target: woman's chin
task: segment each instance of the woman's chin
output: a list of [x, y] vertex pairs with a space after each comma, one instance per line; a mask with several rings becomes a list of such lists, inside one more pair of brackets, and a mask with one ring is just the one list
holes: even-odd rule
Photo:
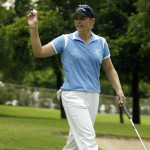
[[77, 28], [78, 33], [79, 32], [83, 32], [84, 31], [80, 28]]

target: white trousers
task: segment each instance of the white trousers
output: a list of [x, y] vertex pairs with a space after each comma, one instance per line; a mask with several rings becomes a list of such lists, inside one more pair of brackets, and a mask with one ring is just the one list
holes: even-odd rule
[[62, 91], [61, 97], [62, 99], [62, 101], [66, 114], [70, 128], [69, 136], [67, 141], [67, 145], [62, 149], [65, 150], [98, 150], [98, 145], [95, 140], [96, 134], [95, 136], [94, 124], [96, 117], [98, 109], [99, 103], [99, 93], [95, 93], [78, 91]]

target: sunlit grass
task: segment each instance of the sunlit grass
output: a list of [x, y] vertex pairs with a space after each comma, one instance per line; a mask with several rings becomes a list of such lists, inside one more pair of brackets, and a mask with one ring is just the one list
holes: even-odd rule
[[[64, 136], [60, 136], [53, 134], [61, 132], [68, 133], [69, 129], [67, 120], [60, 118], [60, 111], [58, 110], [46, 109], [40, 108], [18, 107], [6, 106], [0, 105], [0, 149], [4, 149], [27, 150], [61, 150], [66, 143], [66, 139]], [[124, 114], [124, 124], [120, 124], [119, 118], [119, 114], [98, 114], [97, 119], [95, 124], [95, 128], [97, 135], [111, 135], [120, 136], [133, 137], [137, 137], [137, 136], [128, 118]], [[136, 126], [142, 138], [150, 138], [150, 124], [150, 116], [141, 116], [141, 120], [142, 124]]]

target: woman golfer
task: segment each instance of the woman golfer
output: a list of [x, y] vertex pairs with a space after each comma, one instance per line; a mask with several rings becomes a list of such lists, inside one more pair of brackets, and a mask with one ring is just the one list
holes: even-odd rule
[[27, 17], [30, 28], [31, 40], [33, 51], [35, 57], [47, 57], [55, 55], [59, 53], [61, 54], [61, 59], [65, 75], [64, 83], [61, 88], [62, 92], [61, 93], [62, 102], [65, 110], [70, 128], [69, 136], [66, 145], [63, 150], [98, 150], [98, 145], [95, 140], [95, 132], [93, 127], [96, 117], [98, 109], [99, 103], [100, 84], [99, 80], [100, 74], [100, 68], [101, 63], [109, 80], [113, 86], [116, 92], [117, 98], [120, 103], [125, 101], [125, 97], [122, 90], [118, 75], [111, 61], [109, 49], [107, 43], [105, 39], [93, 33], [91, 30], [95, 22], [95, 18], [93, 10], [87, 5], [78, 5], [75, 12], [71, 15], [74, 17], [74, 23], [76, 28], [75, 32], [68, 34], [62, 35], [56, 38], [49, 43], [43, 46], [41, 44], [38, 32], [37, 23], [37, 13], [35, 14], [32, 10]]

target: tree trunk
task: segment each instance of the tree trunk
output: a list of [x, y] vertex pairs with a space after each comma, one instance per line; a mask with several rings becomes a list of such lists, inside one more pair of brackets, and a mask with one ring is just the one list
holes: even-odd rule
[[[62, 76], [61, 71], [58, 71], [57, 74], [57, 89], [59, 90], [62, 85]], [[66, 116], [63, 105], [62, 104], [62, 100], [60, 97], [60, 105], [61, 117], [62, 119], [66, 119]]]
[[132, 75], [132, 88], [133, 102], [133, 122], [137, 124], [140, 124], [140, 114], [139, 99], [140, 99], [139, 94], [139, 82], [138, 73], [137, 72], [133, 72]]

